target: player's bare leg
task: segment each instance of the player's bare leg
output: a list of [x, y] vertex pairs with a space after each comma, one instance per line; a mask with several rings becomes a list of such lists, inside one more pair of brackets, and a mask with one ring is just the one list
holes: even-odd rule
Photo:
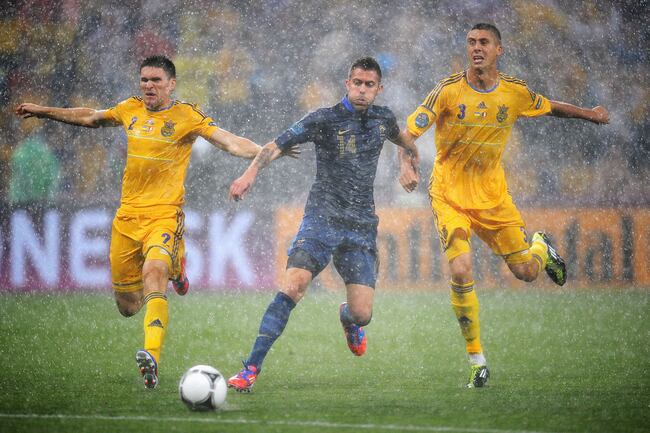
[[531, 257], [531, 260], [525, 263], [515, 264], [507, 263], [510, 270], [517, 279], [527, 282], [531, 282], [537, 279], [540, 269], [540, 263], [536, 259]]
[[144, 291], [140, 290], [135, 292], [114, 292], [114, 294], [118, 310], [125, 317], [131, 317], [139, 312], [143, 304], [143, 292]]
[[357, 356], [361, 356], [365, 353], [367, 346], [367, 339], [363, 327], [369, 323], [372, 317], [372, 311], [374, 296], [374, 289], [368, 286], [357, 284], [346, 284], [347, 292], [347, 301], [341, 304], [339, 310], [339, 316], [350, 351]]
[[557, 252], [553, 246], [548, 235], [542, 232], [536, 232], [533, 236], [530, 248], [531, 259], [526, 262], [514, 264], [508, 263], [510, 269], [515, 277], [521, 280], [528, 282], [534, 281], [538, 276], [541, 270], [545, 269], [552, 281], [561, 286], [566, 282], [566, 267], [564, 261]]
[[451, 275], [451, 288], [450, 292], [451, 304], [461, 329], [462, 334], [466, 342], [466, 349], [469, 358], [471, 369], [467, 387], [481, 387], [485, 385], [489, 376], [486, 359], [483, 353], [480, 338], [479, 303], [474, 287], [471, 256], [466, 233], [459, 230], [452, 237], [449, 248], [457, 255], [451, 259], [449, 263]]
[[280, 291], [289, 297], [297, 304], [304, 296], [308, 287], [312, 280], [312, 273], [308, 270], [297, 268], [288, 268], [285, 273], [285, 277]]

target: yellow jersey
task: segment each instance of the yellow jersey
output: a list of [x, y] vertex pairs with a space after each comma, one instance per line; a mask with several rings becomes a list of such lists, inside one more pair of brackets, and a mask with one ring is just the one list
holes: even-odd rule
[[184, 183], [190, 159], [192, 145], [198, 136], [208, 139], [218, 128], [212, 119], [200, 111], [195, 105], [174, 100], [170, 107], [157, 111], [148, 110], [141, 98], [134, 96], [105, 111], [105, 117], [123, 124], [127, 137], [127, 157], [123, 178], [120, 210], [129, 213], [141, 213], [181, 206], [184, 202]]
[[440, 81], [423, 102], [407, 119], [407, 130], [418, 138], [436, 121], [436, 155], [429, 186], [430, 194], [443, 198], [461, 209], [488, 209], [499, 205], [508, 194], [505, 176], [501, 159], [507, 141], [518, 117], [536, 117], [550, 112], [551, 106], [548, 99], [530, 90], [524, 81], [500, 73], [495, 87], [486, 91], [475, 89], [468, 83], [465, 70]]

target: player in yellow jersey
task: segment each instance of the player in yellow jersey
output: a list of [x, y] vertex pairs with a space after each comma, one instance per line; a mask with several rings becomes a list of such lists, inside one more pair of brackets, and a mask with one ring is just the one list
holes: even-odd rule
[[108, 109], [98, 110], [87, 108], [57, 108], [24, 103], [16, 107], [16, 114], [25, 118], [32, 117], [46, 118], [74, 125], [97, 128], [123, 126], [127, 136], [127, 159], [123, 177], [121, 203], [113, 221], [110, 251], [112, 284], [118, 309], [125, 317], [133, 316], [145, 305], [144, 330], [144, 348], [136, 352], [136, 360], [147, 389], [154, 389], [158, 382], [158, 363], [168, 321], [167, 284], [170, 279], [176, 291], [182, 296], [187, 292], [189, 285], [184, 270], [184, 215], [182, 209], [184, 202], [184, 182], [193, 143], [200, 136], [231, 155], [251, 159], [259, 153], [261, 147], [249, 140], [235, 135], [218, 127], [212, 119], [204, 114], [194, 105], [171, 99], [176, 83], [176, 75], [174, 63], [162, 55], [145, 58], [140, 67], [140, 84], [141, 96], [129, 98]]
[[[464, 337], [471, 367], [468, 387], [483, 387], [490, 375], [480, 341], [479, 304], [475, 291], [470, 250], [470, 236], [472, 231], [490, 247], [494, 253], [503, 257], [512, 273], [520, 280], [531, 282], [544, 270], [556, 284], [563, 285], [566, 280], [565, 264], [551, 244], [548, 236], [542, 232], [534, 233], [530, 245], [522, 218], [508, 191], [501, 158], [515, 122], [520, 116], [531, 117], [546, 115], [583, 119], [599, 124], [608, 123], [609, 115], [603, 107], [584, 109], [567, 103], [552, 101], [530, 90], [524, 81], [498, 72], [496, 59], [503, 54], [500, 32], [494, 25], [482, 23], [475, 25], [467, 35], [468, 68], [439, 82], [422, 103], [407, 119], [407, 128], [401, 133], [405, 142], [413, 142], [435, 123], [436, 127], [436, 155], [429, 186], [429, 193], [442, 248], [448, 260], [451, 274], [451, 303]], [[407, 192], [412, 192], [419, 182], [417, 161], [400, 153], [401, 166], [400, 182]]]

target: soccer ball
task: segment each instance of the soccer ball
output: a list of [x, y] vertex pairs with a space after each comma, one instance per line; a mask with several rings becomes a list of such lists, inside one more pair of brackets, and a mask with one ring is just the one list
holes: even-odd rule
[[223, 407], [226, 399], [227, 387], [225, 379], [217, 369], [207, 365], [197, 365], [189, 369], [182, 377], [179, 384], [179, 392], [181, 400], [192, 410], [202, 411], [213, 410]]

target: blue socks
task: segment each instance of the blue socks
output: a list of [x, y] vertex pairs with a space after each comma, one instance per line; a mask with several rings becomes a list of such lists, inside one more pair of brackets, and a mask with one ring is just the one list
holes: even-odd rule
[[350, 312], [347, 302], [340, 311], [340, 320], [343, 326], [343, 327], [347, 328], [353, 325], [359, 326], [363, 327], [369, 324], [371, 320], [371, 318], [364, 322], [359, 322], [354, 318]]
[[259, 332], [250, 355], [245, 365], [253, 365], [257, 367], [257, 372], [261, 371], [261, 366], [263, 361], [274, 342], [282, 333], [288, 321], [289, 315], [296, 304], [291, 298], [282, 292], [278, 292], [273, 300], [269, 305], [263, 317], [260, 325]]
[[346, 303], [340, 311], [340, 320], [343, 326], [346, 328], [354, 324], [356, 324], [349, 311], [349, 305]]

